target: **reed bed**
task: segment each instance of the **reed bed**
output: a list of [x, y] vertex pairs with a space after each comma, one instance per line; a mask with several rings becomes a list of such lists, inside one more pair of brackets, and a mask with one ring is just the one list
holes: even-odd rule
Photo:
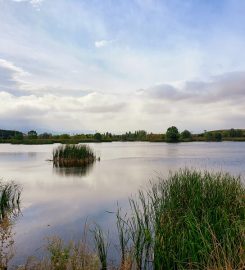
[[[214, 173], [194, 171], [186, 169], [169, 175], [168, 179], [160, 179], [156, 182], [150, 184], [149, 188], [144, 191], [139, 191], [137, 198], [130, 198], [131, 212], [123, 215], [118, 210], [117, 217], [117, 222], [119, 241], [119, 247], [121, 255], [121, 264], [118, 269], [127, 270], [154, 269], [158, 270], [167, 269], [204, 269], [209, 270], [216, 269], [245, 269], [245, 189], [240, 179], [224, 173]], [[105, 266], [105, 255], [101, 264]]]
[[87, 145], [81, 144], [73, 145], [67, 144], [65, 145], [61, 145], [57, 147], [57, 148], [53, 150], [53, 163], [55, 167], [82, 167], [92, 163], [96, 160], [96, 157], [94, 151]]

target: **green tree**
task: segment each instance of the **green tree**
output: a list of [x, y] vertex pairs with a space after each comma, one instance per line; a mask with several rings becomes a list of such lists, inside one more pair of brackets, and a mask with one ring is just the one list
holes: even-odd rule
[[97, 133], [94, 134], [94, 139], [98, 141], [101, 141], [102, 139], [102, 135], [101, 134], [97, 132]]
[[166, 141], [169, 142], [178, 142], [179, 140], [180, 135], [178, 130], [177, 127], [173, 126], [172, 126], [168, 128], [166, 134]]
[[215, 132], [214, 135], [215, 141], [222, 141], [222, 133], [220, 132]]
[[58, 137], [63, 140], [70, 139], [70, 135], [68, 134], [62, 134]]
[[184, 130], [180, 135], [181, 139], [184, 140], [191, 140], [192, 136], [191, 132], [187, 130]]
[[42, 139], [48, 139], [52, 138], [52, 134], [50, 133], [45, 132], [45, 133], [40, 134], [38, 137]]
[[19, 140], [23, 140], [23, 133], [17, 132], [14, 137], [14, 139]]
[[36, 139], [37, 137], [37, 132], [34, 130], [32, 130], [28, 132], [28, 138], [31, 139]]

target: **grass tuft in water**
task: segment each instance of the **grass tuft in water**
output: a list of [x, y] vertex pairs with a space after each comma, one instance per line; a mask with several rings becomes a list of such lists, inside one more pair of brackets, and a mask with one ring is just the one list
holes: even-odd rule
[[100, 270], [107, 270], [108, 268], [107, 263], [108, 257], [107, 259], [109, 245], [108, 238], [109, 237], [105, 235], [99, 225], [95, 225], [95, 227], [93, 230], [94, 238], [98, 256], [100, 260], [101, 266]]
[[[125, 231], [127, 235], [120, 233], [120, 242], [126, 242], [129, 236], [129, 243], [133, 251], [132, 257], [133, 261], [133, 267], [129, 269], [170, 269], [244, 269], [245, 263], [244, 251], [245, 243], [245, 189], [240, 179], [224, 173], [214, 173], [194, 171], [186, 169], [169, 175], [168, 179], [160, 179], [155, 183], [151, 183], [150, 187], [145, 191], [140, 191], [138, 197], [130, 199], [131, 213], [128, 213], [128, 219], [117, 215], [118, 223], [120, 227], [118, 232]], [[124, 223], [120, 220], [124, 218]], [[124, 240], [121, 239], [123, 234]]]
[[20, 199], [21, 191], [20, 186], [12, 182], [8, 183], [4, 183], [0, 181], [0, 222], [7, 216], [10, 214], [11, 215], [17, 215], [20, 210], [19, 206], [20, 204]]
[[53, 163], [55, 167], [80, 167], [85, 166], [92, 163], [96, 160], [96, 157], [92, 149], [87, 145], [82, 144], [74, 145], [66, 144], [68, 145], [61, 145], [57, 147], [57, 148], [53, 150]]

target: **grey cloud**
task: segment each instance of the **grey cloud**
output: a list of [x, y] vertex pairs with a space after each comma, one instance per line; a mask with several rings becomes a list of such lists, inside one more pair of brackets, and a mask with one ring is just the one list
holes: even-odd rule
[[142, 91], [144, 97], [145, 96], [152, 99], [157, 99], [171, 101], [181, 101], [185, 100], [190, 102], [205, 103], [205, 104], [210, 103], [218, 102], [222, 101], [233, 102], [237, 101], [241, 99], [245, 99], [245, 72], [231, 72], [233, 73], [228, 73], [218, 76], [212, 77], [210, 81], [187, 81], [183, 88], [179, 88], [166, 84], [159, 85]]
[[118, 102], [120, 103], [107, 105], [101, 106], [93, 106], [87, 107], [87, 108], [83, 110], [90, 113], [114, 113], [122, 111], [127, 105], [127, 104], [123, 102]]
[[17, 67], [10, 62], [6, 61], [7, 60], [0, 59], [0, 91], [5, 91], [17, 96], [25, 95], [27, 91], [20, 89], [20, 83], [21, 85], [20, 77], [28, 73], [22, 70], [21, 68]]

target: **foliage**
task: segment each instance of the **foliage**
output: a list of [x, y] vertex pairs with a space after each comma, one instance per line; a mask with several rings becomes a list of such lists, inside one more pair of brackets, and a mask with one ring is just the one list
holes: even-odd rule
[[229, 134], [230, 137], [242, 137], [243, 135], [243, 133], [241, 129], [232, 129], [234, 128], [230, 129], [228, 134]]
[[145, 191], [140, 191], [138, 198], [130, 199], [131, 213], [126, 216], [116, 215], [120, 222], [119, 235], [121, 243], [123, 236], [128, 246], [123, 248], [131, 259], [131, 263], [132, 267], [127, 269], [178, 269], [244, 269], [245, 265], [245, 255], [244, 251], [245, 241], [245, 189], [239, 178], [233, 177], [229, 174], [192, 171], [186, 169], [169, 175], [168, 179], [159, 179], [159, 181], [151, 184], [150, 188]]
[[[55, 143], [68, 144], [73, 144], [95, 142], [101, 142], [124, 141], [140, 141], [161, 142], [165, 141], [170, 142], [177, 142], [179, 139], [183, 141], [220, 141], [224, 138], [225, 140], [240, 141], [245, 141], [245, 130], [239, 129], [232, 129], [228, 130], [221, 130], [211, 131], [198, 134], [190, 134], [188, 130], [184, 130], [181, 134], [174, 133], [174, 135], [169, 131], [169, 137], [165, 134], [148, 133], [144, 130], [140, 130], [132, 132], [130, 131], [120, 135], [116, 134], [113, 134], [109, 132], [92, 134], [77, 134], [71, 135], [67, 134], [53, 135], [47, 132], [37, 135], [34, 130], [29, 133], [29, 136], [24, 136], [22, 132], [17, 131], [5, 130], [0, 130], [0, 143], [25, 144], [51, 144]], [[220, 133], [222, 138], [220, 140]]]
[[63, 240], [58, 237], [52, 237], [48, 239], [48, 243], [46, 248], [49, 253], [48, 257], [41, 260], [34, 257], [29, 257], [25, 265], [21, 266], [16, 269], [20, 270], [80, 270], [99, 270], [99, 260], [97, 256], [89, 250], [85, 240], [77, 243], [72, 241], [66, 245]]
[[23, 133], [18, 131], [12, 130], [1, 130], [0, 128], [0, 138], [3, 139], [19, 138], [22, 138], [23, 137]]
[[178, 129], [174, 126], [172, 126], [168, 128], [166, 134], [166, 141], [169, 142], [177, 142], [179, 141], [179, 137], [180, 137]]
[[222, 133], [220, 132], [207, 132], [206, 131], [205, 136], [206, 141], [222, 141]]
[[28, 138], [31, 139], [36, 139], [37, 137], [37, 132], [34, 130], [32, 130], [28, 132]]
[[101, 141], [102, 139], [102, 135], [101, 134], [97, 132], [97, 133], [94, 134], [94, 139], [97, 141]]
[[52, 134], [50, 133], [45, 132], [45, 133], [40, 134], [39, 133], [38, 138], [43, 139], [48, 139], [52, 138]]
[[180, 136], [182, 140], [191, 140], [192, 139], [192, 135], [190, 131], [186, 130], [182, 131], [184, 132], [181, 132]]

